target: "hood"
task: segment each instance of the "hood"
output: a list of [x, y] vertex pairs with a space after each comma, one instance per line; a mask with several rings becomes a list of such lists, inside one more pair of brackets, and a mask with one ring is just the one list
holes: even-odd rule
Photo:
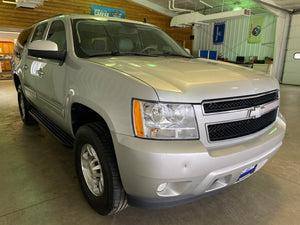
[[232, 64], [216, 61], [197, 58], [167, 57], [122, 56], [116, 57], [104, 57], [90, 58], [89, 61], [114, 69], [143, 81], [154, 88], [160, 101], [183, 102], [199, 103], [204, 100], [211, 99], [233, 97], [256, 94], [280, 88], [279, 87], [277, 80], [261, 72], [257, 72], [252, 69]]

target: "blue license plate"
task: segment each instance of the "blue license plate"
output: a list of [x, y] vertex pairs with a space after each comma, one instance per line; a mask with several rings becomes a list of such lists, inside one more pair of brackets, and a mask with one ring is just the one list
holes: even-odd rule
[[257, 166], [258, 165], [253, 165], [255, 166], [251, 166], [251, 167], [244, 170], [242, 172], [238, 179], [238, 181], [239, 181], [245, 178], [254, 173]]

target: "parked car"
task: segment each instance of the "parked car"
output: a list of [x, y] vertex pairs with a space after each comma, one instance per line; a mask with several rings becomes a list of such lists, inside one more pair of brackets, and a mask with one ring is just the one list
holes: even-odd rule
[[14, 81], [17, 92], [21, 118], [25, 124], [36, 124], [37, 120], [66, 145], [73, 146], [76, 157], [76, 167], [82, 190], [87, 200], [96, 211], [103, 215], [114, 214], [126, 208], [127, 204], [134, 206], [148, 208], [162, 208], [190, 202], [224, 189], [243, 180], [259, 170], [278, 151], [284, 137], [286, 126], [285, 121], [279, 110], [280, 95], [278, 81], [271, 76], [232, 64], [193, 57], [157, 26], [129, 20], [82, 15], [62, 16], [45, 19], [29, 27], [20, 34], [14, 56]]

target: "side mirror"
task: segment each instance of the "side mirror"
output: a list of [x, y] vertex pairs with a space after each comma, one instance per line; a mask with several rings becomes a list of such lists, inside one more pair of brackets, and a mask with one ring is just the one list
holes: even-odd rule
[[39, 41], [34, 41], [28, 45], [28, 53], [30, 56], [49, 59], [54, 59], [62, 61], [64, 61], [66, 56], [66, 52], [64, 51], [58, 51], [58, 47], [56, 43], [51, 41], [45, 40], [37, 40]]
[[186, 48], [184, 48], [187, 53], [191, 54], [190, 49]]

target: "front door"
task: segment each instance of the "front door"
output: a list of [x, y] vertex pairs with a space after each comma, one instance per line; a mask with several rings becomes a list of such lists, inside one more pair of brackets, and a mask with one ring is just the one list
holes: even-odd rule
[[[36, 81], [37, 93], [37, 97], [39, 104], [39, 108], [49, 117], [55, 121], [59, 122], [63, 121], [64, 115], [64, 103], [66, 94], [65, 91], [65, 78], [66, 64], [60, 61], [51, 59], [38, 59], [36, 70], [38, 75]], [[59, 51], [66, 51], [66, 39], [65, 26], [63, 20], [57, 20], [52, 22], [49, 28], [49, 30], [45, 39], [56, 43]]]

